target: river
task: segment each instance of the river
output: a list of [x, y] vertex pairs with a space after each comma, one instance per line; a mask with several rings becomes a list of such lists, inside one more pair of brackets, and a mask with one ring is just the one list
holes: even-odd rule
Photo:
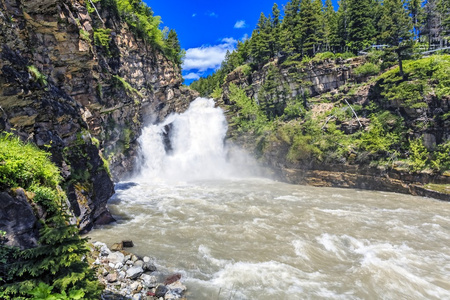
[[118, 220], [115, 224], [96, 229], [88, 235], [93, 239], [111, 244], [124, 239], [134, 240], [134, 253], [155, 257], [158, 267], [162, 270], [181, 273], [183, 282], [189, 288], [188, 299], [450, 299], [450, 203], [395, 193], [291, 185], [256, 176], [254, 162], [242, 152], [230, 150], [223, 142], [227, 127], [222, 110], [214, 107], [213, 100], [198, 98], [184, 114], [170, 116], [163, 124], [146, 126], [140, 141], [142, 147], [141, 168], [133, 178], [116, 184], [116, 194], [109, 202], [109, 208]]

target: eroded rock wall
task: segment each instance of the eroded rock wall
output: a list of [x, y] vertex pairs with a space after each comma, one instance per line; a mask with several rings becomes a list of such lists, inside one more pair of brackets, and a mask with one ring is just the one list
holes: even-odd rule
[[[112, 220], [105, 204], [114, 192], [112, 177], [117, 180], [132, 170], [138, 147], [137, 138], [146, 122], [159, 121], [172, 112], [182, 112], [197, 95], [183, 86], [180, 70], [157, 49], [137, 37], [112, 7], [106, 5], [112, 1], [100, 1], [96, 5], [101, 17], [96, 14], [89, 14], [84, 0], [46, 0], [40, 1], [18, 0], [1, 0], [0, 5], [0, 130], [12, 132], [51, 152], [53, 161], [61, 168], [64, 184], [74, 214], [81, 229], [88, 230], [96, 223], [101, 224]], [[105, 47], [94, 43], [94, 32], [99, 29], [109, 29], [109, 45]]]

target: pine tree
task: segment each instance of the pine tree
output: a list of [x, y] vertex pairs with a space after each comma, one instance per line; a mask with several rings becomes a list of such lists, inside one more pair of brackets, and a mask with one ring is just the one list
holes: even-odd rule
[[376, 32], [375, 27], [373, 21], [373, 8], [371, 0], [348, 0], [348, 11], [347, 11], [349, 20], [347, 29], [348, 35], [348, 39], [347, 43], [351, 51], [355, 53], [365, 48], [374, 42], [374, 37], [376, 36]]
[[337, 30], [338, 32], [337, 36], [338, 38], [337, 42], [339, 43], [340, 47], [339, 51], [344, 52], [348, 51], [347, 45], [349, 40], [349, 33], [348, 29], [350, 20], [349, 16], [348, 3], [349, 0], [340, 0], [339, 3], [339, 7], [337, 13], [337, 22], [338, 26]]
[[422, 0], [409, 0], [408, 3], [408, 11], [411, 18], [412, 18], [413, 28], [414, 35], [418, 37], [419, 36], [420, 20], [422, 13]]
[[336, 46], [338, 46], [337, 27], [337, 16], [332, 4], [332, 0], [326, 0], [324, 10], [323, 23], [324, 39], [325, 51], [334, 51]]
[[298, 53], [301, 48], [301, 35], [299, 30], [300, 22], [299, 10], [300, 6], [300, 0], [292, 0], [286, 4], [284, 11], [284, 17], [281, 28], [280, 35], [281, 46], [283, 54], [291, 59], [296, 59], [295, 54]]
[[381, 38], [392, 47], [389, 48], [397, 54], [400, 72], [400, 76], [404, 77], [402, 61], [412, 46], [411, 40], [412, 36], [411, 29], [412, 31], [412, 25], [411, 18], [409, 17], [405, 8], [405, 3], [401, 0], [385, 0], [383, 7], [383, 15], [381, 20], [382, 26]]
[[443, 43], [442, 32], [442, 18], [441, 14], [439, 10], [439, 4], [440, 0], [428, 0], [424, 7], [425, 13], [425, 23], [423, 32], [427, 37], [430, 49], [434, 47], [442, 47]]
[[442, 34], [445, 41], [447, 45], [448, 46], [450, 42], [450, 0], [441, 0], [440, 5], [440, 9], [442, 17]]
[[254, 30], [251, 38], [250, 51], [252, 57], [257, 65], [261, 65], [268, 61], [270, 57], [270, 40], [267, 27], [268, 25], [270, 28], [270, 24], [264, 13], [261, 13], [259, 20], [257, 24], [257, 28]]
[[281, 29], [280, 12], [278, 6], [275, 2], [272, 8], [271, 26], [270, 41], [270, 48], [271, 56], [273, 57], [278, 56], [281, 50], [281, 42], [280, 37], [281, 37], [280, 33]]
[[299, 27], [301, 38], [301, 53], [304, 55], [312, 56], [318, 51], [318, 47], [320, 39], [318, 28], [320, 28], [320, 17], [315, 9], [315, 5], [313, 4], [312, 0], [303, 0], [300, 4], [300, 12], [299, 14], [300, 18], [300, 22]]
[[165, 43], [166, 45], [166, 52], [169, 58], [180, 68], [181, 68], [182, 61], [183, 59], [184, 53], [181, 48], [176, 31], [172, 29], [169, 30]]

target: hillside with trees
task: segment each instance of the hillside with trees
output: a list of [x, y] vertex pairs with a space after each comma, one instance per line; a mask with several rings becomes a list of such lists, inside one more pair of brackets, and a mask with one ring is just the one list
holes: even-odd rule
[[[415, 184], [448, 183], [450, 176], [450, 57], [447, 53], [450, 39], [450, 0], [417, 1], [387, 0], [340, 0], [337, 12], [333, 9], [331, 1], [311, 0], [291, 0], [284, 7], [283, 19], [276, 3], [268, 16], [262, 13], [250, 39], [238, 43], [237, 50], [228, 54], [220, 69], [208, 77], [192, 83], [191, 87], [204, 96], [212, 96], [227, 109], [230, 122], [229, 138], [249, 149], [288, 180], [295, 182], [309, 182], [306, 178], [289, 180], [289, 170], [326, 170], [333, 172], [379, 174], [404, 180], [413, 173], [419, 177], [407, 181]], [[360, 185], [334, 179], [325, 184], [361, 187]], [[381, 189], [396, 190], [403, 188], [380, 186]], [[406, 187], [406, 192], [415, 192]]]

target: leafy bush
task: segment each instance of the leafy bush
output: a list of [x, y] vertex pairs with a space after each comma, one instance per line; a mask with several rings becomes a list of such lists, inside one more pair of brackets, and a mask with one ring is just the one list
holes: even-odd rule
[[97, 46], [102, 47], [107, 51], [105, 52], [109, 53], [111, 38], [111, 30], [109, 29], [98, 28], [94, 30], [94, 44]]
[[49, 154], [40, 150], [31, 144], [23, 144], [18, 138], [8, 134], [2, 134], [0, 138], [0, 186], [3, 190], [9, 187], [22, 187], [26, 189], [34, 185], [44, 185], [55, 189], [60, 180], [59, 169], [49, 161]]
[[335, 59], [336, 57], [336, 55], [334, 53], [330, 52], [323, 52], [321, 53], [317, 53], [312, 60], [316, 62], [320, 62], [329, 59]]
[[413, 139], [411, 140], [410, 141], [410, 148], [409, 146], [410, 152], [409, 158], [411, 165], [411, 170], [416, 172], [422, 170], [427, 166], [429, 158], [429, 154], [423, 143], [422, 139]]
[[354, 69], [354, 71], [353, 71], [356, 76], [366, 77], [367, 76], [371, 76], [379, 74], [380, 70], [380, 67], [374, 63], [368, 62]]
[[65, 204], [67, 200], [65, 193], [58, 186], [61, 179], [58, 168], [50, 162], [48, 154], [30, 144], [26, 144], [10, 134], [1, 134], [0, 139], [0, 187], [4, 190], [13, 192], [15, 188], [20, 187], [28, 191], [27, 196], [32, 204], [40, 207], [43, 211], [45, 216], [43, 220], [37, 247], [24, 250], [9, 247], [5, 245], [5, 240], [0, 237], [0, 298], [5, 300], [14, 299], [98, 299], [101, 292], [94, 272], [82, 258], [89, 251], [86, 246], [86, 240], [80, 238], [77, 227], [69, 224], [69, 216]]

